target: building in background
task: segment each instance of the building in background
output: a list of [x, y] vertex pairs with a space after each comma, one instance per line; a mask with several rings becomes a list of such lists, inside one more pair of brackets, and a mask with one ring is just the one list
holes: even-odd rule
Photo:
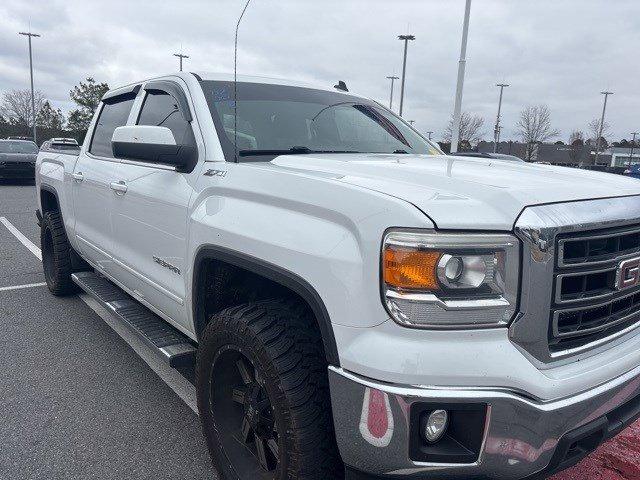
[[[542, 143], [531, 146], [531, 154], [527, 155], [527, 144], [516, 142], [499, 142], [497, 152], [510, 154], [532, 162], [547, 162], [554, 165], [577, 167], [620, 173], [630, 164], [640, 164], [640, 146], [634, 147], [632, 155], [631, 147], [612, 146], [602, 151], [599, 156], [598, 166], [594, 164], [595, 158], [595, 147], [590, 143], [583, 145], [570, 145], [555, 143]], [[492, 153], [494, 143], [482, 141], [477, 144], [477, 152]]]
[[631, 147], [610, 147], [601, 154], [601, 157], [605, 157], [609, 159], [608, 165], [615, 167], [621, 167], [628, 166], [630, 162], [632, 165], [640, 163], [640, 147], [634, 147], [632, 155]]
[[[594, 161], [594, 157], [591, 146], [587, 145], [571, 145], [551, 143], [541, 143], [530, 145], [521, 142], [505, 141], [498, 144], [497, 152], [514, 155], [531, 162], [547, 162], [556, 165], [573, 166], [592, 165]], [[488, 142], [482, 141], [478, 143], [477, 150], [484, 153], [490, 153], [494, 151], [494, 142]], [[600, 154], [600, 162], [604, 164], [609, 164], [611, 158], [604, 153]]]

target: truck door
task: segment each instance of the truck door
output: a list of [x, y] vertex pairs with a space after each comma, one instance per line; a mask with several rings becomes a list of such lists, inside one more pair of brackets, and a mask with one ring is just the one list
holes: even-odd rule
[[[186, 326], [186, 271], [189, 267], [186, 257], [189, 204], [201, 163], [191, 172], [178, 172], [175, 168], [163, 164], [122, 159], [117, 168], [116, 181], [125, 186], [126, 192], [117, 198], [112, 212], [113, 236], [118, 240], [114, 255], [118, 268], [117, 279], [160, 314], [177, 325]], [[184, 95], [179, 103], [174, 96], [177, 90], [165, 91], [160, 88], [165, 81], [147, 83], [145, 87], [145, 95], [136, 124], [163, 126], [170, 128], [177, 142], [196, 144], [193, 128], [179, 109], [187, 106]]]
[[72, 187], [75, 217], [75, 233], [81, 253], [104, 273], [113, 274], [114, 270], [112, 255], [114, 247], [111, 220], [111, 210], [114, 199], [113, 183], [119, 161], [114, 158], [111, 146], [111, 138], [115, 128], [126, 124], [138, 90], [104, 99], [89, 145], [86, 149], [81, 151], [72, 174], [73, 180]]

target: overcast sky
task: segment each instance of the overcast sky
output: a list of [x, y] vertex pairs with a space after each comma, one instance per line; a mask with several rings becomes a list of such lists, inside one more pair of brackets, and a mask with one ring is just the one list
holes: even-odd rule
[[[640, 129], [640, 4], [639, 0], [472, 0], [463, 109], [485, 118], [485, 139], [491, 139], [497, 107], [498, 82], [510, 83], [503, 101], [503, 139], [513, 138], [519, 111], [525, 106], [543, 103], [551, 108], [553, 126], [560, 130], [565, 142], [573, 129], [587, 130], [587, 123], [601, 114], [603, 89], [612, 90], [606, 115], [616, 139], [629, 138], [629, 132]], [[409, 47], [404, 118], [413, 120], [420, 131], [434, 130], [439, 140], [452, 113], [465, 0], [253, 0], [240, 27], [239, 72], [334, 84], [339, 79], [345, 80], [350, 89], [388, 104], [389, 84], [385, 76], [401, 74], [402, 44], [396, 36], [408, 31], [418, 37]], [[0, 91], [29, 88], [27, 39], [16, 34], [29, 28], [43, 36], [34, 40], [35, 84], [55, 105], [66, 111], [72, 107], [68, 94], [73, 85], [88, 75], [114, 86], [177, 70], [177, 59], [170, 54], [182, 50], [191, 57], [184, 64], [188, 71], [233, 71], [233, 30], [245, 0], [167, 1], [3, 0], [0, 4]]]

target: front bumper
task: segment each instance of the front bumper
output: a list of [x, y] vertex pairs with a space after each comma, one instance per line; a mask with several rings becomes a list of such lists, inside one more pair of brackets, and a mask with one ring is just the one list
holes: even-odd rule
[[0, 162], [0, 179], [35, 179], [35, 163], [27, 162]]
[[[425, 479], [429, 478], [450, 479], [522, 479], [530, 477], [541, 478], [576, 463], [606, 439], [618, 433], [640, 416], [640, 367], [594, 389], [574, 396], [551, 402], [538, 401], [522, 393], [490, 388], [448, 388], [400, 386], [375, 382], [331, 366], [329, 373], [334, 421], [339, 449], [348, 470], [347, 478], [360, 479], [395, 478]], [[415, 427], [411, 419], [411, 408], [426, 402], [432, 404], [485, 405], [486, 413], [478, 456], [473, 463], [454, 463], [422, 462], [410, 460], [410, 435]], [[369, 416], [371, 401], [374, 397], [378, 399], [378, 411], [387, 416], [381, 420]]]

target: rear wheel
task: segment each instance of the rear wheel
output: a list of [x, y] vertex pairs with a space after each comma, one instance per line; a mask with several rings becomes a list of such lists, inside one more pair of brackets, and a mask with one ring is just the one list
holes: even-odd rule
[[41, 224], [41, 251], [44, 274], [47, 285], [51, 293], [60, 296], [77, 292], [78, 288], [73, 282], [71, 278], [73, 271], [71, 258], [73, 250], [68, 241], [60, 213], [51, 211], [44, 214]]
[[297, 302], [285, 300], [267, 300], [228, 309], [213, 316], [200, 341], [196, 374], [199, 410], [210, 453], [224, 480], [331, 480], [343, 477], [343, 471], [334, 438], [327, 376], [321, 341], [316, 331], [308, 326], [312, 320], [307, 309]]

